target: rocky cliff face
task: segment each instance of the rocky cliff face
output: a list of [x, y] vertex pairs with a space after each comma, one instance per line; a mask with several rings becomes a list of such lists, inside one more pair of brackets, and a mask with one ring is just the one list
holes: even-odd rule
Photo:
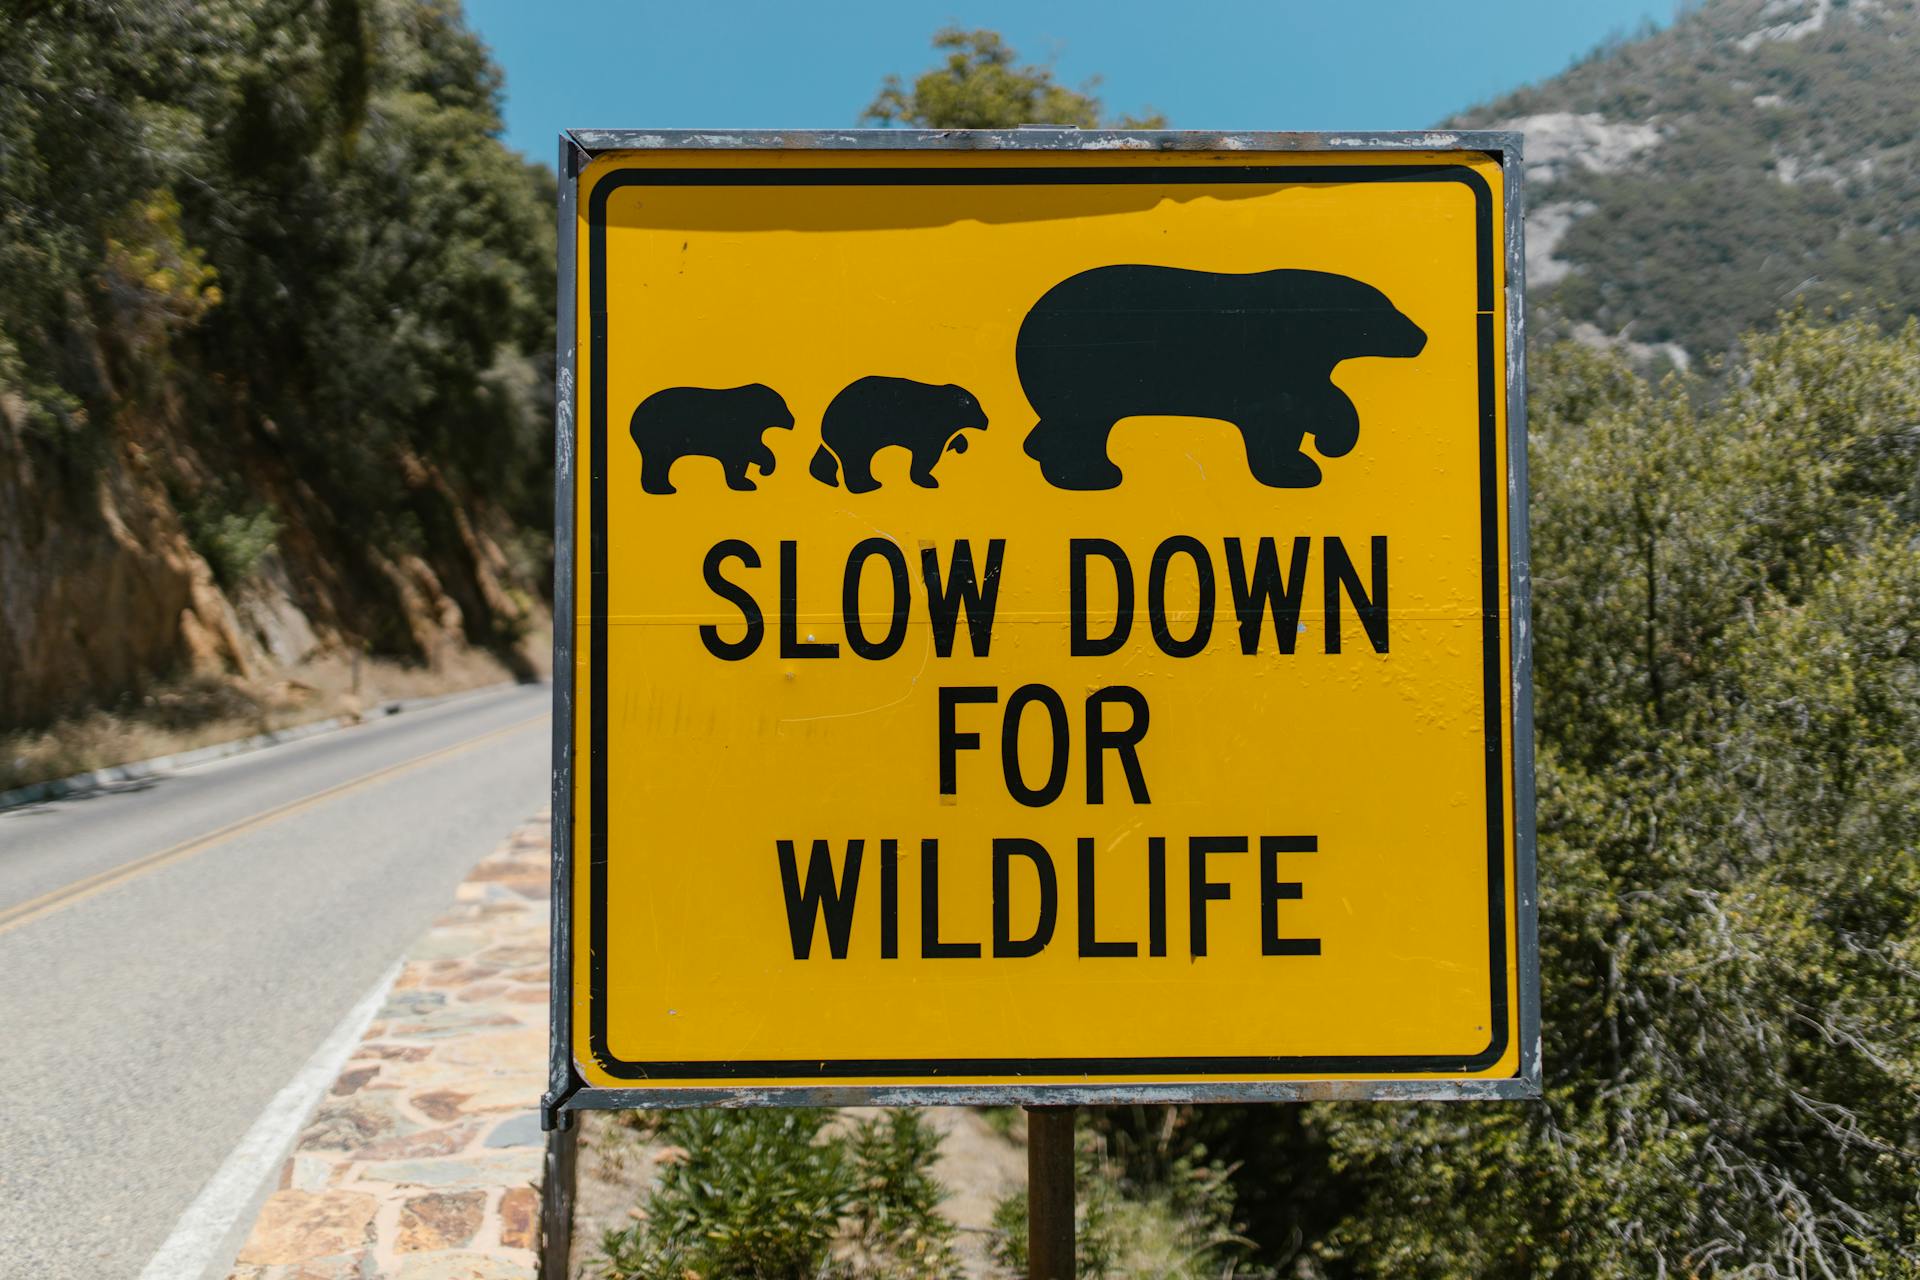
[[57, 463], [28, 449], [18, 409], [0, 400], [0, 510], [9, 513], [0, 526], [0, 724], [32, 723], [95, 693], [135, 688], [148, 675], [180, 665], [216, 667], [243, 662], [222, 614], [230, 615], [205, 562], [190, 549], [179, 521], [132, 446], [118, 449], [89, 475], [63, 474]]
[[[531, 670], [515, 642], [541, 606], [525, 568], [516, 571], [496, 539], [438, 472], [414, 458], [404, 461], [406, 488], [414, 507], [433, 514], [431, 539], [417, 550], [388, 555], [334, 524], [297, 485], [265, 478], [283, 523], [241, 576], [224, 584], [194, 540], [169, 479], [189, 452], [165, 424], [125, 414], [113, 427], [102, 455], [75, 463], [33, 446], [12, 400], [0, 389], [0, 511], [10, 515], [0, 522], [0, 728], [30, 725], [140, 689], [157, 678], [178, 675], [260, 677], [330, 649], [363, 648], [430, 666], [465, 645], [487, 646], [517, 670]], [[255, 462], [264, 479], [273, 467]]]

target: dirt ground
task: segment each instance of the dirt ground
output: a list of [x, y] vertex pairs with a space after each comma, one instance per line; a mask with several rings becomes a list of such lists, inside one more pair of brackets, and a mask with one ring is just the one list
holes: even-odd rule
[[[202, 677], [157, 684], [138, 696], [31, 731], [0, 733], [0, 791], [341, 716], [359, 716], [392, 701], [456, 692], [512, 680], [515, 674], [495, 655], [478, 649], [450, 649], [437, 656], [432, 666], [330, 654], [252, 679]], [[521, 647], [542, 677], [550, 666], [550, 629], [543, 624]]]
[[[936, 1174], [948, 1193], [941, 1210], [958, 1229], [955, 1244], [969, 1277], [1005, 1279], [990, 1261], [991, 1215], [996, 1201], [1026, 1184], [1026, 1163], [1023, 1120], [1015, 1117], [1009, 1136], [1001, 1135], [978, 1108], [932, 1108], [923, 1113], [942, 1138]], [[577, 1280], [597, 1280], [602, 1255], [599, 1244], [604, 1232], [630, 1225], [653, 1182], [657, 1151], [622, 1113], [584, 1112], [578, 1117], [581, 1126], [571, 1274]], [[849, 1108], [849, 1116], [872, 1115], [873, 1109]]]

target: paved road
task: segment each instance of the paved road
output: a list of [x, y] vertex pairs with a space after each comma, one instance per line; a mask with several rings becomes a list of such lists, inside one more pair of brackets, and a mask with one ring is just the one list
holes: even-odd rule
[[484, 694], [92, 795], [0, 813], [0, 1277], [135, 1278], [256, 1117], [348, 1012], [444, 907], [466, 870], [547, 800], [550, 691], [543, 685]]

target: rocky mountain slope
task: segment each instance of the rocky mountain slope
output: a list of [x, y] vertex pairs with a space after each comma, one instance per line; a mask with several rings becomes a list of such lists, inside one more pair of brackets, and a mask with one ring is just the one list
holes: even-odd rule
[[1813, 309], [1882, 309], [1896, 318], [1920, 307], [1920, 4], [1915, 0], [1714, 0], [1682, 11], [1666, 29], [1599, 49], [1562, 74], [1456, 117], [1451, 125], [1520, 128], [1528, 135], [1529, 285], [1541, 320], [1682, 361], [1725, 351], [1738, 335], [1802, 299]]

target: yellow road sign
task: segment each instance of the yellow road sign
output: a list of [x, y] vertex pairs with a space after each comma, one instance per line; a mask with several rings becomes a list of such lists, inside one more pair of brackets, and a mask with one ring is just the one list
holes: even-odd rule
[[1228, 138], [1023, 132], [954, 149], [954, 135], [586, 138], [563, 154], [563, 226], [575, 289], [564, 299], [560, 462], [574, 508], [562, 555], [574, 623], [561, 648], [573, 716], [560, 808], [569, 877], [560, 907], [564, 991], [555, 1093], [586, 1086], [573, 1104], [767, 1097], [1175, 1096], [1518, 1096], [1534, 1089], [1530, 745], [1525, 734], [1524, 480], [1517, 446], [1516, 166], [1510, 140]]

